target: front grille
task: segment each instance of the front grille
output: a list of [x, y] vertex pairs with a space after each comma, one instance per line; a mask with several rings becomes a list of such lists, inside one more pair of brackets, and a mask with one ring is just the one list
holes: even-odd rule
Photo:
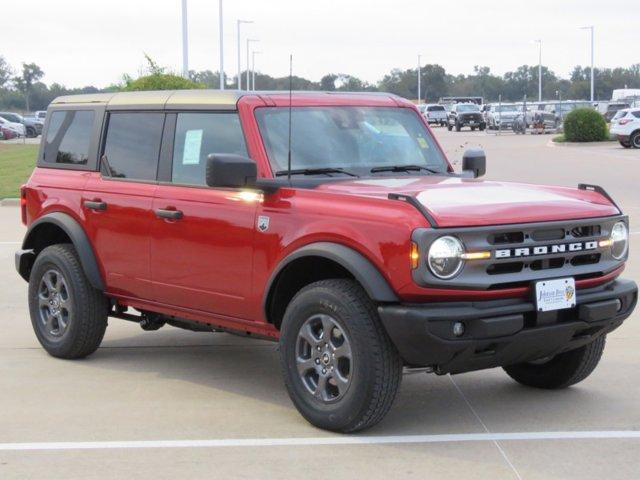
[[612, 258], [609, 247], [600, 247], [598, 242], [608, 238], [614, 224], [621, 220], [627, 222], [627, 217], [617, 216], [594, 220], [590, 219], [574, 221], [484, 227], [472, 227], [456, 229], [417, 229], [412, 240], [423, 248], [421, 258], [425, 258], [431, 242], [442, 235], [453, 235], [460, 239], [468, 252], [491, 251], [491, 259], [467, 261], [459, 275], [450, 280], [440, 280], [431, 273], [424, 261], [413, 273], [416, 283], [425, 286], [464, 288], [474, 289], [507, 288], [516, 285], [528, 285], [533, 281], [549, 278], [572, 277], [577, 278], [591, 278], [612, 271], [623, 262]]

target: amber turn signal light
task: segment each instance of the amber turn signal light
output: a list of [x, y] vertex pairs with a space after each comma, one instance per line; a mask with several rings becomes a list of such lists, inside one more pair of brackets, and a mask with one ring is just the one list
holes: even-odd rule
[[418, 245], [412, 241], [411, 245], [410, 254], [410, 261], [411, 267], [412, 269], [416, 269], [418, 267], [419, 263], [420, 254], [418, 249]]

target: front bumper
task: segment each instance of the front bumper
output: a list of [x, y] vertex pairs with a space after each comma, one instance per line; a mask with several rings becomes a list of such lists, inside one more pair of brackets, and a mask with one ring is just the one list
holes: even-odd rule
[[[536, 312], [533, 300], [511, 299], [476, 302], [458, 302], [423, 304], [382, 305], [378, 307], [380, 317], [387, 332], [407, 365], [431, 367], [439, 374], [462, 372], [508, 365], [535, 360], [580, 347], [617, 328], [632, 312], [637, 302], [638, 288], [634, 281], [618, 279], [604, 286], [577, 291], [575, 308], [546, 312]], [[463, 336], [457, 337], [453, 334], [453, 324], [463, 321], [465, 329]]]

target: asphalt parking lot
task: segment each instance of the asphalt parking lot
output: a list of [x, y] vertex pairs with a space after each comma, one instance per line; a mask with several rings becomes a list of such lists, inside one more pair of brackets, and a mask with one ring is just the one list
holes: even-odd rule
[[[27, 286], [13, 270], [13, 253], [24, 233], [16, 207], [0, 207], [0, 317], [4, 328], [0, 340], [0, 479], [50, 478], [272, 478], [339, 479], [343, 478], [550, 479], [632, 479], [640, 477], [640, 312], [636, 312], [621, 328], [610, 335], [603, 359], [594, 374], [579, 385], [563, 391], [539, 391], [519, 386], [498, 369], [444, 377], [420, 374], [405, 376], [396, 404], [384, 421], [366, 433], [354, 436], [335, 435], [311, 427], [295, 410], [282, 386], [275, 344], [220, 334], [193, 333], [167, 327], [155, 332], [144, 332], [136, 325], [112, 319], [101, 349], [83, 361], [61, 361], [48, 356], [37, 343], [30, 326], [26, 300]], [[488, 155], [488, 179], [567, 185], [583, 182], [603, 185], [631, 218], [631, 258], [624, 275], [640, 282], [640, 193], [640, 151], [626, 150], [611, 142], [596, 146], [551, 146], [549, 136], [499, 136], [482, 132], [450, 132], [438, 127], [435, 132], [453, 162], [459, 162], [465, 148], [481, 145]]]

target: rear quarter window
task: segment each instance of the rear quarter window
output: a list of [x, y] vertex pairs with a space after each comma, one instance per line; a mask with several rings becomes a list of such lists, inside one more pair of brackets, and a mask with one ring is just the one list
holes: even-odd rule
[[50, 166], [58, 165], [75, 166], [86, 166], [89, 162], [89, 155], [96, 113], [91, 110], [67, 110], [52, 112], [44, 143], [42, 161]]

